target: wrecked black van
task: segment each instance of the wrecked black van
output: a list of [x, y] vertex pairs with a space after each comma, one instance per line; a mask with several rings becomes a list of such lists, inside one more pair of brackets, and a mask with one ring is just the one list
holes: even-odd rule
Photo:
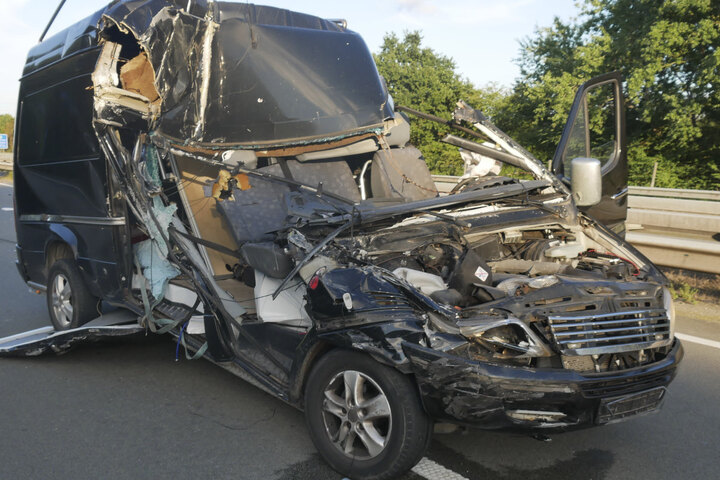
[[[192, 359], [202, 356], [305, 412], [310, 437], [332, 468], [353, 478], [391, 478], [414, 466], [427, 448], [435, 421], [492, 428], [559, 430], [606, 424], [658, 410], [684, 352], [674, 333], [675, 313], [665, 277], [622, 237], [627, 203], [627, 169], [621, 77], [611, 73], [581, 85], [550, 170], [470, 106], [460, 101], [452, 119], [443, 119], [394, 104], [364, 42], [343, 23], [275, 8], [228, 2], [118, 1], [32, 48], [21, 80], [14, 160], [18, 271], [30, 287], [46, 294], [52, 327], [0, 340], [0, 353], [22, 355], [64, 350], [81, 340], [148, 331], [173, 335]], [[458, 130], [440, 140], [461, 148], [468, 174], [447, 194], [440, 194], [420, 151], [410, 144], [411, 116], [440, 122]], [[502, 175], [501, 163], [524, 171], [524, 180]]]

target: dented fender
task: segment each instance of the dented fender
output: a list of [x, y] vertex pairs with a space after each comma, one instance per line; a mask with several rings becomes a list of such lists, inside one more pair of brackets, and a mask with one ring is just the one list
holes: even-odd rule
[[410, 373], [411, 369], [403, 346], [407, 343], [421, 345], [426, 344], [426, 338], [422, 325], [419, 321], [405, 320], [368, 325], [349, 329], [320, 334], [317, 337], [338, 347], [360, 351], [368, 354], [381, 363], [394, 367], [404, 373]]

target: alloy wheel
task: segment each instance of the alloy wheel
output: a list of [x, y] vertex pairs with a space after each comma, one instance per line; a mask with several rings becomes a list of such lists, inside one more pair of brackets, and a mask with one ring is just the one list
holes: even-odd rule
[[367, 459], [376, 457], [383, 451], [388, 442], [392, 426], [392, 414], [387, 396], [376, 382], [364, 373], [353, 370], [346, 370], [335, 375], [325, 389], [322, 410], [325, 429], [332, 443], [347, 456], [359, 459]]
[[53, 284], [51, 288], [51, 304], [54, 315], [59, 324], [66, 327], [70, 325], [73, 319], [72, 293], [69, 280], [64, 274], [57, 274], [53, 280]]

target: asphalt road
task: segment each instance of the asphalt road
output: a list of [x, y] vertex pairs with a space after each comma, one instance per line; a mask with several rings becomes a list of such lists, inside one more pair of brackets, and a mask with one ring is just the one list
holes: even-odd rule
[[[341, 479], [317, 455], [307, 435], [302, 414], [206, 361], [174, 361], [175, 344], [168, 338], [149, 336], [81, 346], [62, 356], [49, 355], [24, 359], [0, 359], [0, 478], [85, 479], [167, 479]], [[646, 479], [717, 478], [720, 459], [718, 448], [720, 438], [720, 349], [685, 341], [686, 357], [661, 413], [605, 427], [555, 435], [549, 443], [514, 434], [477, 431], [436, 436], [426, 457], [468, 479]], [[11, 187], [0, 187], [0, 337], [49, 324], [44, 297], [32, 294], [20, 279], [14, 266], [14, 235]], [[677, 330], [720, 342], [720, 324], [680, 318]], [[405, 479], [422, 478], [411, 473]]]

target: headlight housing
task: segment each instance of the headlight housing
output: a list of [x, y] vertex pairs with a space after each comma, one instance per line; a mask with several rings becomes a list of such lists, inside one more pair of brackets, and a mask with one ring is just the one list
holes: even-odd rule
[[668, 317], [670, 325], [670, 340], [674, 340], [675, 328], [676, 314], [674, 301], [671, 292], [667, 287], [663, 287], [663, 305]]
[[486, 315], [474, 316], [460, 324], [460, 333], [473, 342], [475, 346], [480, 347], [479, 356], [500, 360], [517, 360], [551, 356], [552, 352], [540, 338], [537, 334], [532, 331], [524, 322], [513, 316], [501, 316], [493, 313]]

